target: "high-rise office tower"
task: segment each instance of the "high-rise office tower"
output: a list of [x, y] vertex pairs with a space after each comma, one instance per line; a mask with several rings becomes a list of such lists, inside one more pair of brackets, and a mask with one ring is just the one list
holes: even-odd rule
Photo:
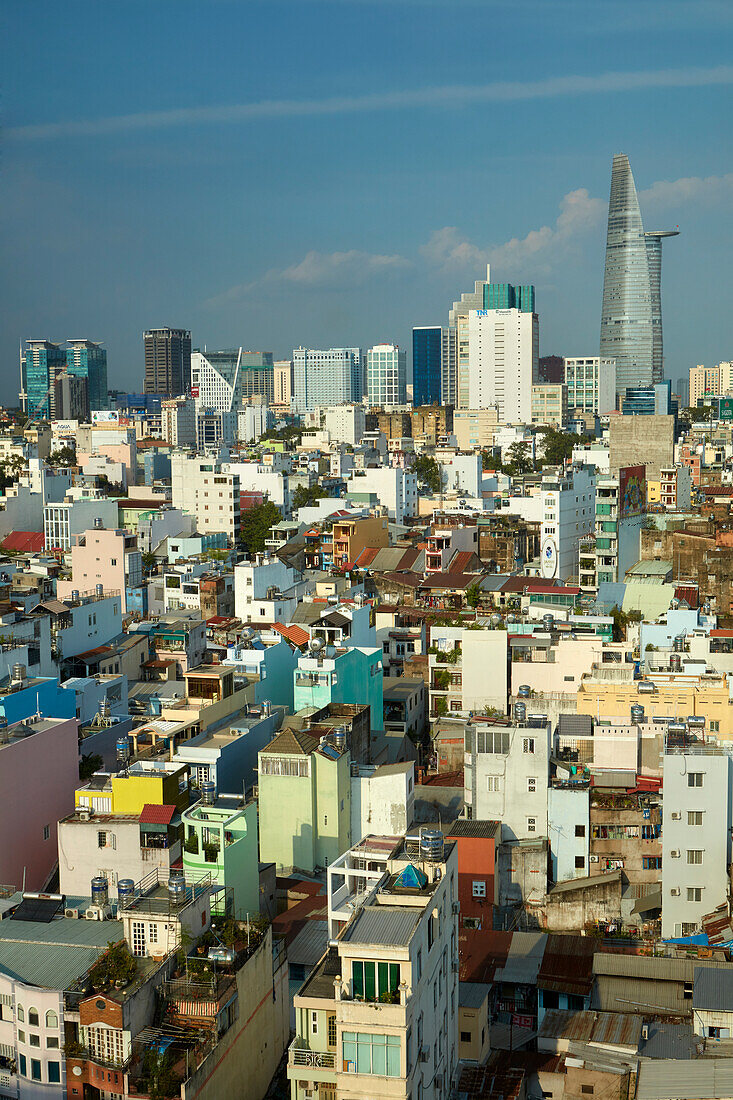
[[613, 159], [609, 207], [601, 325], [600, 356], [616, 360], [616, 394], [623, 394], [628, 386], [651, 385], [663, 379], [663, 349], [661, 299], [661, 262], [663, 237], [678, 235], [678, 230], [644, 231], [633, 175], [627, 155], [617, 154]]
[[418, 406], [439, 402], [441, 398], [442, 327], [425, 326], [413, 328], [412, 363], [413, 405]]
[[[537, 377], [539, 342], [539, 318], [532, 308], [521, 308], [521, 304], [534, 307], [534, 287], [513, 288], [507, 284], [490, 284], [489, 290], [497, 290], [487, 298], [501, 304], [473, 310], [468, 314], [469, 379], [468, 408], [475, 409], [497, 407], [500, 423], [531, 423], [532, 386]], [[506, 306], [505, 302], [520, 303]]]
[[348, 348], [317, 350], [301, 347], [293, 350], [293, 376], [292, 409], [299, 413], [322, 407], [362, 402], [363, 388], [362, 354], [360, 348]]
[[191, 358], [191, 394], [196, 399], [198, 408], [212, 408], [221, 412], [235, 412], [245, 400], [255, 396], [263, 397], [271, 403], [274, 395], [274, 369], [272, 352], [244, 352], [241, 347], [237, 349], [201, 352], [195, 349]]
[[108, 408], [107, 352], [100, 343], [82, 339], [67, 341], [66, 358], [66, 366], [68, 374], [74, 377], [86, 379], [88, 408], [92, 410], [100, 410]]
[[191, 331], [168, 328], [160, 328], [146, 331], [143, 336], [145, 351], [145, 367], [144, 392], [159, 394], [174, 397], [185, 393], [191, 388]]
[[367, 368], [367, 388], [369, 404], [373, 406], [393, 406], [406, 404], [407, 398], [406, 353], [396, 345], [380, 344], [369, 349], [366, 356]]
[[60, 344], [44, 340], [29, 340], [26, 344], [25, 354], [21, 352], [21, 388], [19, 394], [20, 402], [29, 419], [53, 419], [55, 415], [55, 403], [54, 388], [57, 378], [66, 371], [67, 362], [66, 351]]
[[[470, 356], [469, 315], [476, 310], [515, 309], [532, 314], [534, 310], [535, 292], [533, 286], [516, 286], [506, 283], [492, 283], [490, 269], [488, 264], [486, 280], [476, 280], [473, 292], [464, 293], [459, 301], [455, 301], [449, 313], [448, 328], [443, 330], [441, 400], [443, 404], [452, 404], [457, 408], [472, 408], [470, 393]], [[532, 382], [537, 380], [537, 364], [535, 364]]]

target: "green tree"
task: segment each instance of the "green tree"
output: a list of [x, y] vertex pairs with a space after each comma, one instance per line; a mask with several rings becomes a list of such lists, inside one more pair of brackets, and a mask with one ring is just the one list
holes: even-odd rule
[[442, 478], [440, 466], [434, 458], [424, 454], [416, 456], [413, 460], [411, 469], [416, 475], [419, 483], [433, 493], [440, 493], [442, 486]]
[[481, 589], [479, 583], [475, 581], [466, 591], [466, 601], [470, 607], [475, 609], [479, 604], [481, 597]]
[[266, 500], [261, 504], [248, 509], [241, 514], [240, 527], [240, 542], [247, 553], [251, 555], [265, 550], [265, 541], [273, 525], [281, 520], [282, 516], [278, 508], [270, 501]]
[[76, 462], [76, 453], [73, 447], [66, 445], [51, 454], [48, 459], [49, 465], [70, 466], [74, 466]]
[[543, 437], [542, 446], [543, 455], [542, 460], [543, 465], [562, 465], [571, 458], [574, 447], [590, 441], [590, 437], [573, 433], [561, 431], [551, 427], [545, 427], [540, 430]]
[[103, 766], [103, 757], [97, 754], [83, 754], [79, 766], [79, 776], [80, 780], [87, 780]]
[[516, 476], [531, 473], [534, 468], [534, 464], [530, 456], [530, 451], [531, 445], [529, 441], [517, 441], [509, 446], [508, 457], [508, 461], [503, 469], [511, 476]]
[[141, 554], [142, 563], [146, 574], [150, 574], [155, 568], [157, 563], [157, 559], [154, 553], [150, 552], [145, 552]]
[[329, 496], [328, 492], [318, 484], [315, 484], [310, 486], [298, 485], [293, 493], [291, 505], [294, 511], [301, 507], [313, 506], [318, 500]]

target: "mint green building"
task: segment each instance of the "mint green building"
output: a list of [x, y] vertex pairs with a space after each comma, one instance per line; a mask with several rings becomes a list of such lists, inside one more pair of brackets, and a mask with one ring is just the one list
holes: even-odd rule
[[330, 741], [320, 740], [303, 730], [286, 729], [259, 753], [259, 795], [260, 860], [264, 863], [275, 863], [278, 870], [295, 868], [309, 873], [329, 865], [351, 846], [351, 757], [348, 749], [338, 747]]
[[310, 654], [299, 658], [297, 667], [294, 671], [294, 712], [308, 707], [321, 708], [330, 704], [341, 705], [346, 704], [369, 705], [371, 728], [378, 731], [383, 730], [383, 678], [381, 649], [361, 647], [338, 650], [328, 646], [317, 656]]
[[225, 914], [241, 919], [258, 914], [260, 910], [259, 868], [257, 836], [257, 804], [254, 799], [245, 804], [238, 795], [220, 794], [211, 805], [200, 801], [181, 813], [184, 830], [183, 864], [185, 877], [194, 879], [205, 874], [211, 874], [213, 884], [226, 888], [212, 897], [212, 913]]

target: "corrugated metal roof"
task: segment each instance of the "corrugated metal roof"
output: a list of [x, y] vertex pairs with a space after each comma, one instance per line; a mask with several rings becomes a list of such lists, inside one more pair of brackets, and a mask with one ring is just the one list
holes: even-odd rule
[[673, 1059], [644, 1062], [640, 1063], [637, 1081], [636, 1100], [729, 1100], [733, 1095], [733, 1058], [707, 1058], [688, 1061]]
[[343, 935], [343, 939], [352, 943], [399, 946], [407, 946], [422, 915], [423, 909], [405, 909], [388, 906], [365, 906], [359, 911], [354, 920], [347, 928]]
[[702, 967], [694, 967], [693, 1005], [695, 1009], [729, 1011], [733, 1008], [733, 969], [714, 969]]
[[570, 1011], [553, 1009], [547, 1012], [543, 1020], [539, 1033], [540, 1037], [549, 1037], [614, 1046], [630, 1047], [636, 1052], [641, 1035], [642, 1021], [641, 1015], [618, 1012]]
[[445, 828], [444, 832], [447, 838], [495, 838], [501, 827], [501, 822], [492, 820], [458, 819], [450, 826]]
[[698, 1045], [704, 1041], [699, 1037], [694, 1035], [691, 1024], [654, 1020], [647, 1024], [647, 1038], [642, 1040], [639, 1053], [643, 1058], [664, 1059], [672, 1058], [679, 1059], [689, 1059], [696, 1056]]
[[309, 967], [315, 966], [326, 950], [329, 942], [328, 929], [328, 922], [324, 920], [307, 920], [302, 928], [287, 946], [288, 962]]
[[582, 736], [584, 737], [592, 735], [592, 718], [588, 715], [564, 713], [559, 715], [558, 732], [560, 736]]
[[536, 984], [538, 974], [542, 961], [548, 938], [545, 933], [528, 933], [514, 932], [512, 938], [506, 962], [503, 967], [497, 968], [495, 975], [495, 980], [515, 984]]
[[459, 1006], [461, 1007], [477, 1009], [481, 1007], [488, 997], [491, 987], [489, 984], [473, 982], [465, 982], [461, 981], [459, 984]]
[[69, 918], [59, 918], [48, 923], [0, 921], [0, 972], [32, 985], [59, 990], [68, 989], [78, 977], [86, 972], [106, 949], [109, 941], [117, 942], [123, 938], [123, 924], [117, 921], [91, 921]]

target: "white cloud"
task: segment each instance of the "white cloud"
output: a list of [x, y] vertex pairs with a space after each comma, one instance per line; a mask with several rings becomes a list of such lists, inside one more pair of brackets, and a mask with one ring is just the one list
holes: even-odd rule
[[377, 254], [353, 249], [341, 252], [326, 253], [310, 250], [301, 261], [282, 269], [271, 269], [263, 277], [244, 284], [237, 285], [207, 301], [206, 306], [213, 307], [243, 299], [256, 291], [272, 287], [287, 285], [308, 290], [329, 290], [352, 289], [374, 278], [388, 278], [412, 266], [411, 261], [399, 255]]
[[427, 260], [444, 269], [472, 268], [477, 270], [487, 263], [495, 264], [503, 271], [520, 271], [531, 264], [536, 271], [536, 265], [551, 266], [553, 260], [559, 257], [574, 240], [600, 224], [605, 216], [606, 205], [601, 199], [591, 197], [585, 187], [566, 194], [562, 200], [560, 213], [554, 224], [530, 231], [524, 238], [513, 238], [503, 243], [482, 248], [465, 239], [455, 227], [445, 227], [434, 232], [426, 245], [421, 249], [421, 253]]
[[639, 197], [643, 212], [647, 208], [658, 210], [673, 209], [689, 202], [704, 204], [712, 204], [718, 202], [730, 202], [733, 198], [733, 172], [722, 176], [696, 177], [687, 177], [672, 181], [657, 181], [647, 190], [640, 192]]
[[156, 130], [186, 126], [239, 123], [261, 119], [338, 115], [417, 108], [446, 107], [454, 108], [474, 103], [523, 101], [550, 98], [665, 88], [696, 87], [733, 84], [733, 66], [723, 65], [707, 68], [685, 68], [649, 71], [627, 71], [577, 75], [554, 76], [535, 81], [496, 82], [477, 85], [450, 85], [355, 96], [344, 96], [306, 100], [273, 100], [204, 107], [188, 107], [171, 110], [23, 125], [5, 129], [5, 136], [26, 141], [38, 141], [62, 138], [113, 135], [144, 130]]

